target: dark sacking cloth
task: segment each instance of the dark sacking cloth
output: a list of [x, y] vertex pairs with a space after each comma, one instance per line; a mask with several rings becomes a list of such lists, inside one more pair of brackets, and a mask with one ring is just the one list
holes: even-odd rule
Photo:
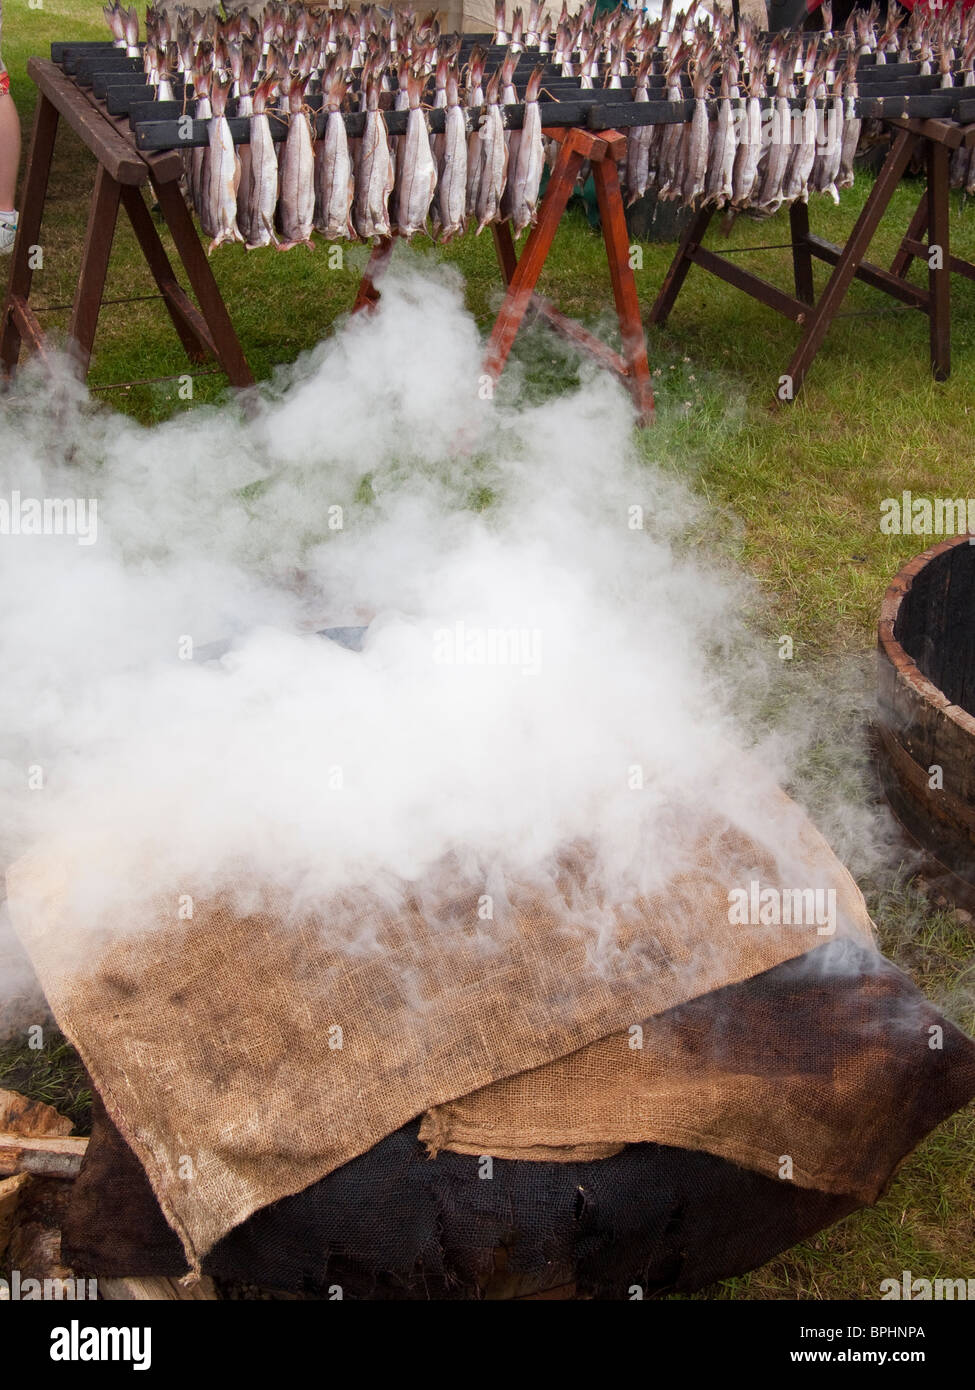
[[[757, 1266], [857, 1208], [856, 1199], [826, 1194], [762, 1176], [709, 1154], [649, 1144], [632, 1145], [613, 1158], [580, 1164], [494, 1160], [492, 1177], [482, 1178], [479, 1158], [445, 1152], [432, 1161], [419, 1141], [415, 1121], [308, 1189], [258, 1212], [218, 1243], [202, 1265], [215, 1278], [286, 1292], [326, 1296], [338, 1284], [345, 1299], [477, 1298], [496, 1268], [500, 1251], [508, 1274], [542, 1277], [548, 1269], [567, 1268], [580, 1293], [624, 1298], [636, 1282], [648, 1293], [667, 1290], [690, 1292]], [[187, 1268], [180, 1242], [163, 1217], [142, 1168], [96, 1101], [92, 1138], [63, 1232], [62, 1255], [73, 1269], [99, 1275], [183, 1275]]]
[[[412, 1122], [300, 1193], [258, 1211], [219, 1242], [202, 1264], [205, 1272], [219, 1278], [276, 1290], [324, 1295], [337, 1283], [347, 1298], [476, 1298], [501, 1260], [508, 1274], [535, 1277], [564, 1266], [582, 1293], [624, 1298], [630, 1286], [687, 1292], [754, 1268], [863, 1204], [847, 1191], [826, 1192], [748, 1169], [708, 1152], [648, 1143], [631, 1144], [616, 1156], [586, 1163], [495, 1159], [489, 1179], [478, 1157], [444, 1151], [430, 1160]], [[830, 1084], [859, 1087], [863, 1122], [851, 1131], [841, 1159], [852, 1187], [860, 1180], [864, 1165], [887, 1174], [927, 1133], [975, 1094], [975, 1045], [942, 1017], [902, 972], [874, 952], [838, 942], [673, 1010], [674, 1034], [701, 1028], [703, 1011], [713, 1018], [710, 1054], [722, 1060], [725, 1090], [737, 1076], [772, 1075], [778, 1086], [807, 1095], [811, 1120], [828, 1108]], [[141, 1166], [96, 1100], [92, 1140], [72, 1200], [62, 1242], [65, 1258], [78, 1272], [91, 1275], [174, 1275], [186, 1271], [180, 1242], [167, 1225]], [[941, 1047], [928, 1045], [933, 1026], [942, 1028]]]
[[841, 938], [739, 983], [715, 990], [644, 1021], [638, 1049], [627, 1035], [608, 1036], [561, 1059], [501, 1081], [428, 1113], [419, 1134], [431, 1149], [478, 1155], [484, 1153], [515, 1160], [537, 1158], [583, 1161], [602, 1156], [570, 1148], [577, 1137], [614, 1144], [647, 1142], [706, 1151], [778, 1180], [784, 1155], [790, 1157], [789, 1177], [800, 1187], [856, 1196], [863, 1205], [878, 1200], [899, 1163], [931, 1129], [975, 1094], [975, 1047], [902, 972], [873, 949]]

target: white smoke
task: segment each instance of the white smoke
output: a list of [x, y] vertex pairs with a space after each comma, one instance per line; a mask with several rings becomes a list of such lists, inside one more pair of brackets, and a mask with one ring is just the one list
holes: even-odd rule
[[[481, 341], [449, 274], [417, 271], [389, 277], [378, 313], [354, 320], [244, 408], [201, 409], [150, 430], [92, 404], [65, 379], [55, 396], [31, 370], [0, 403], [0, 495], [97, 499], [98, 543], [62, 536], [0, 536], [0, 646], [7, 656], [0, 691], [0, 824], [5, 862], [36, 846], [83, 846], [74, 889], [78, 923], [118, 910], [137, 923], [136, 903], [152, 894], [232, 890], [244, 879], [269, 882], [304, 905], [360, 884], [393, 893], [449, 857], [486, 882], [537, 875], [567, 843], [591, 843], [602, 887], [613, 900], [663, 886], [716, 826], [739, 825], [781, 859], [792, 852], [776, 807], [762, 791], [787, 772], [788, 750], [779, 739], [747, 754], [749, 718], [767, 690], [767, 666], [743, 619], [752, 590], [685, 552], [681, 537], [702, 519], [702, 506], [674, 476], [641, 460], [634, 446], [629, 401], [602, 373], [555, 401], [533, 407], [481, 399]], [[335, 625], [368, 627], [361, 653], [313, 635]]]

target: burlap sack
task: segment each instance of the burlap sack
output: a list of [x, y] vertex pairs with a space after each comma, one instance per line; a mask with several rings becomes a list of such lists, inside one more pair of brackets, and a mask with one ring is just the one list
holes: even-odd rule
[[[629, 1285], [691, 1289], [753, 1267], [860, 1205], [852, 1190], [869, 1195], [930, 1130], [975, 1094], [975, 1044], [945, 1021], [907, 977], [872, 950], [846, 941], [674, 1009], [660, 1021], [678, 1049], [691, 1046], [699, 1071], [685, 1058], [673, 1071], [690, 1079], [689, 1105], [697, 1107], [710, 1068], [716, 1104], [704, 1108], [707, 1141], [775, 1125], [778, 1134], [757, 1136], [764, 1173], [701, 1150], [639, 1143], [596, 1161], [494, 1161], [488, 1182], [481, 1159], [446, 1151], [427, 1158], [414, 1121], [303, 1192], [266, 1207], [224, 1237], [204, 1259], [204, 1272], [249, 1284], [328, 1296], [329, 1285], [340, 1283], [347, 1297], [477, 1297], [484, 1291], [484, 1276], [499, 1265], [543, 1285], [558, 1268], [596, 1296], [626, 1296]], [[62, 1247], [71, 1266], [93, 1275], [183, 1273], [186, 1260], [150, 1189], [144, 1171], [105, 1114], [95, 1093], [91, 1142], [64, 1221]], [[776, 1140], [811, 1147], [823, 1131], [831, 1133], [829, 1194], [786, 1175]], [[778, 1119], [767, 1097], [774, 1091], [792, 1122]], [[583, 1106], [570, 1091], [568, 1111], [578, 1117]]]
[[648, 1141], [713, 1153], [761, 1173], [829, 1193], [849, 1193], [865, 1204], [877, 1199], [897, 1165], [927, 1131], [975, 1094], [975, 1045], [948, 1022], [896, 967], [875, 952], [846, 941], [821, 946], [804, 958], [647, 1020], [637, 1033], [610, 1036], [543, 1067], [504, 1080], [426, 1113], [419, 1132], [430, 1151], [577, 1162], [594, 1139], [621, 1144]]
[[[822, 942], [817, 926], [732, 925], [728, 889], [756, 878], [772, 886], [787, 863], [789, 888], [798, 883], [836, 891], [838, 934], [869, 939], [870, 922], [853, 881], [799, 809], [782, 796], [776, 859], [736, 831], [715, 827], [687, 857], [697, 862], [662, 893], [616, 914], [614, 956], [602, 941], [597, 969], [592, 918], [598, 905], [579, 874], [578, 856], [563, 866], [560, 900], [509, 884], [510, 912], [487, 933], [476, 912], [482, 884], [437, 905], [433, 884], [398, 910], [370, 895], [335, 902], [327, 914], [289, 921], [270, 894], [246, 917], [222, 901], [197, 902], [192, 922], [174, 922], [177, 891], [135, 933], [130, 922], [114, 923], [111, 939], [80, 966], [69, 906], [74, 859], [65, 852], [22, 860], [8, 872], [9, 909], [61, 1027], [79, 1051], [121, 1134], [143, 1163], [158, 1199], [194, 1267], [221, 1236], [264, 1205], [305, 1188], [425, 1111], [570, 1053], [687, 1000], [759, 973]], [[360, 946], [353, 952], [333, 949], [336, 927], [353, 925]], [[77, 846], [89, 876], [92, 846]]]

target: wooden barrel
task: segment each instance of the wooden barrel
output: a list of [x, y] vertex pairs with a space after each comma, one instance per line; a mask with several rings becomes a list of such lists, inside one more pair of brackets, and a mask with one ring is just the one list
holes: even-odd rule
[[909, 562], [898, 574], [885, 595], [879, 620], [878, 729], [881, 775], [891, 807], [907, 831], [950, 875], [944, 886], [963, 890], [958, 896], [969, 899], [975, 888], [975, 547], [964, 534], [936, 545]]

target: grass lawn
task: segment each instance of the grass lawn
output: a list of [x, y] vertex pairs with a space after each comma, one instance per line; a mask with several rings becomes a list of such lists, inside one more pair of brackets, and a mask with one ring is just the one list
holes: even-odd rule
[[[927, 320], [860, 285], [854, 286], [811, 371], [801, 398], [788, 408], [772, 405], [775, 387], [797, 337], [795, 327], [714, 279], [693, 270], [665, 331], [648, 330], [649, 351], [658, 396], [659, 424], [640, 438], [641, 449], [686, 476], [711, 504], [723, 544], [758, 580], [769, 599], [765, 618], [770, 640], [788, 632], [809, 680], [831, 681], [839, 658], [861, 657], [872, 645], [881, 595], [898, 566], [924, 545], [915, 538], [880, 534], [880, 500], [902, 492], [967, 498], [975, 489], [972, 443], [975, 421], [975, 283], [954, 277], [953, 377], [937, 386], [927, 372]], [[727, 1281], [706, 1295], [721, 1298], [877, 1298], [881, 1279], [907, 1270], [928, 1278], [975, 1276], [975, 1115], [970, 1109], [942, 1126], [904, 1164], [885, 1199], [743, 1279]], [[344, 268], [329, 271], [325, 252], [256, 253], [230, 246], [214, 256], [213, 266], [252, 368], [260, 379], [314, 345], [351, 305], [366, 251], [347, 248]], [[958, 1022], [973, 1032], [973, 928], [905, 881], [864, 884], [884, 947]], [[69, 131], [61, 131], [52, 178], [52, 195], [42, 236], [45, 268], [35, 276], [36, 303], [59, 306], [72, 300], [94, 163]], [[178, 342], [159, 302], [136, 302], [104, 313], [96, 342], [93, 387], [183, 371]], [[100, 4], [47, 0], [36, 10], [24, 0], [5, 0], [3, 50], [27, 136], [34, 94], [24, 69], [29, 54], [47, 55], [51, 39], [105, 37]], [[576, 210], [567, 217], [541, 286], [565, 310], [611, 333], [609, 288], [601, 240]], [[60, 1105], [83, 1123], [85, 1109], [69, 1048], [30, 1054], [17, 1042], [0, 1051], [0, 1081]], [[469, 307], [485, 329], [501, 296], [492, 243], [484, 236], [425, 253], [454, 263], [464, 274]], [[527, 380], [539, 391], [555, 390], [577, 371], [562, 349], [540, 331], [531, 331], [515, 352]], [[113, 406], [149, 423], [186, 408], [175, 381], [103, 393]], [[154, 289], [123, 220], [106, 293], [111, 299], [147, 294]], [[889, 263], [921, 192], [919, 183], [901, 186], [872, 248], [872, 260]], [[839, 241], [846, 236], [869, 189], [868, 174], [837, 208], [818, 198], [810, 211], [814, 230]], [[765, 223], [740, 218], [727, 241], [733, 248], [788, 241], [788, 219], [783, 214]], [[673, 253], [672, 246], [646, 245], [638, 279], [647, 310]], [[954, 253], [975, 261], [975, 214], [954, 199], [950, 221]], [[789, 286], [788, 252], [769, 250], [741, 257], [755, 271]], [[226, 389], [222, 376], [206, 375], [196, 381], [195, 403], [218, 399]], [[42, 315], [53, 333], [67, 321], [63, 309]]]

